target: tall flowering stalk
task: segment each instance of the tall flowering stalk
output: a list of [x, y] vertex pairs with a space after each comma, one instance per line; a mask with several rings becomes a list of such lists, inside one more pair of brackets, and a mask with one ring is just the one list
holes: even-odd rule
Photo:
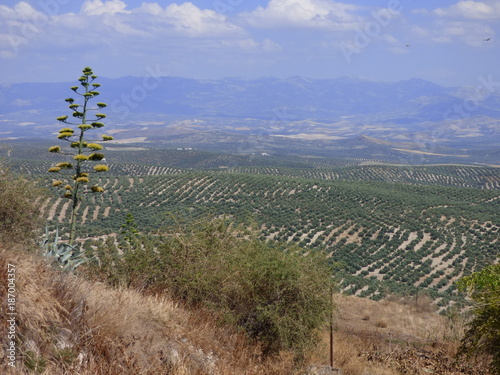
[[[69, 162], [62, 162], [50, 168], [49, 172], [53, 173], [68, 172], [66, 179], [53, 181], [52, 185], [63, 189], [63, 197], [67, 198], [72, 200], [71, 211], [69, 245], [73, 244], [75, 235], [77, 211], [81, 198], [81, 194], [89, 192], [100, 193], [105, 190], [101, 187], [90, 183], [90, 175], [94, 172], [104, 172], [108, 170], [108, 166], [103, 164], [95, 164], [91, 169], [91, 163], [100, 161], [104, 159], [104, 155], [100, 152], [104, 148], [94, 140], [87, 140], [87, 131], [101, 128], [105, 125], [100, 121], [107, 116], [101, 113], [94, 113], [106, 107], [105, 103], [97, 102], [95, 107], [91, 107], [89, 102], [99, 95], [98, 89], [101, 85], [93, 82], [97, 77], [90, 68], [86, 66], [83, 70], [83, 75], [78, 79], [81, 87], [77, 86], [70, 87], [80, 98], [81, 104], [77, 104], [73, 98], [65, 99], [72, 111], [72, 116], [76, 122], [69, 121], [68, 116], [61, 116], [56, 119], [67, 125], [59, 131], [57, 138], [69, 142], [71, 148], [75, 151], [69, 152], [63, 151], [60, 146], [53, 146], [49, 148], [49, 152], [67, 155], [71, 155], [73, 160]], [[108, 141], [114, 138], [103, 134], [101, 141]]]

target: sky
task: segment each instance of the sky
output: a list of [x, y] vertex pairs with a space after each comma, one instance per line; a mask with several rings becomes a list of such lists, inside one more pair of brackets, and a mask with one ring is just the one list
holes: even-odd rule
[[473, 86], [485, 80], [500, 82], [500, 0], [382, 0], [337, 1], [331, 0], [202, 0], [182, 1], [158, 0], [154, 2], [131, 0], [43, 0], [23, 1], [3, 0], [0, 6], [0, 84], [27, 82], [75, 82], [84, 67], [90, 66], [98, 76], [113, 78], [127, 76], [175, 76], [202, 79], [216, 79], [226, 77], [242, 77], [246, 78], [302, 76], [312, 78], [332, 78], [347, 76], [391, 82], [415, 78], [420, 78], [445, 86]]

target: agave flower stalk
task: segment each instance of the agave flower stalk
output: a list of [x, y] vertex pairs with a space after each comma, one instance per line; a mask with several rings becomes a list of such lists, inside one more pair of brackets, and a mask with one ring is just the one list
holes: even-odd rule
[[[68, 177], [64, 182], [59, 179], [53, 182], [52, 186], [61, 188], [62, 196], [72, 200], [70, 220], [70, 230], [69, 245], [73, 244], [75, 234], [78, 208], [82, 193], [102, 193], [105, 189], [96, 185], [91, 185], [91, 173], [108, 171], [108, 167], [102, 163], [91, 168], [90, 163], [104, 160], [104, 156], [101, 152], [104, 147], [95, 140], [89, 140], [86, 135], [90, 131], [101, 128], [105, 125], [101, 122], [107, 115], [96, 111], [106, 108], [106, 104], [101, 102], [96, 103], [96, 107], [92, 107], [90, 102], [100, 94], [96, 89], [101, 85], [94, 82], [97, 77], [90, 67], [85, 67], [82, 75], [78, 80], [81, 86], [72, 86], [71, 90], [80, 96], [80, 104], [72, 97], [65, 99], [69, 106], [73, 120], [67, 115], [58, 117], [57, 120], [67, 125], [58, 131], [57, 138], [70, 143], [71, 152], [64, 152], [60, 146], [53, 146], [49, 148], [49, 152], [71, 156], [71, 162], [62, 162], [50, 168], [49, 172], [62, 174], [67, 171]], [[101, 142], [113, 140], [112, 136], [102, 135]]]

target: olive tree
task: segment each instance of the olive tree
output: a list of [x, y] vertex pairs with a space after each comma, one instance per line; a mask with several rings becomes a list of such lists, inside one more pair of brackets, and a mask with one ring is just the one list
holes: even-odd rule
[[[100, 152], [104, 147], [96, 141], [88, 138], [88, 132], [101, 128], [105, 125], [100, 121], [107, 116], [98, 111], [106, 107], [106, 103], [98, 102], [94, 106], [90, 103], [100, 94], [96, 90], [100, 87], [100, 83], [94, 83], [97, 77], [90, 67], [85, 67], [82, 75], [78, 80], [81, 86], [74, 86], [70, 88], [80, 97], [78, 101], [71, 97], [64, 100], [69, 104], [73, 117], [72, 122], [67, 115], [58, 117], [57, 120], [67, 125], [59, 131], [57, 138], [69, 143], [70, 147], [63, 150], [60, 146], [53, 146], [49, 148], [50, 152], [71, 156], [71, 162], [61, 162], [50, 168], [49, 172], [61, 174], [66, 171], [66, 178], [54, 180], [52, 186], [63, 188], [63, 197], [71, 200], [70, 232], [69, 243], [71, 246], [74, 241], [78, 207], [83, 193], [101, 193], [105, 190], [100, 186], [91, 183], [91, 174], [95, 172], [104, 172], [108, 170], [108, 166], [100, 163], [92, 164], [104, 160], [104, 155]], [[114, 137], [102, 135], [100, 141], [111, 141]]]

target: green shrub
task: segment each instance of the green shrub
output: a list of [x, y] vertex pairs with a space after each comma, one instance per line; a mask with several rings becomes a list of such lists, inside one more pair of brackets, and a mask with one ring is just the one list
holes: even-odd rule
[[461, 342], [460, 353], [468, 356], [487, 355], [491, 356], [491, 370], [493, 374], [500, 374], [500, 264], [493, 264], [479, 271], [461, 279], [458, 284], [460, 289], [467, 292], [473, 301], [472, 320], [468, 323], [468, 328]]
[[165, 291], [192, 306], [204, 306], [214, 310], [243, 329], [250, 337], [259, 341], [265, 354], [274, 354], [283, 349], [291, 350], [299, 354], [316, 343], [316, 333], [328, 319], [331, 307], [330, 298], [332, 272], [326, 262], [324, 253], [316, 252], [303, 256], [297, 248], [280, 245], [271, 246], [250, 235], [242, 236], [245, 231], [224, 220], [198, 222], [194, 229], [176, 230], [174, 235], [163, 235], [153, 248], [136, 249], [125, 253], [121, 262], [115, 262], [114, 269], [105, 271], [109, 281], [114, 276], [129, 285], [156, 292]]

